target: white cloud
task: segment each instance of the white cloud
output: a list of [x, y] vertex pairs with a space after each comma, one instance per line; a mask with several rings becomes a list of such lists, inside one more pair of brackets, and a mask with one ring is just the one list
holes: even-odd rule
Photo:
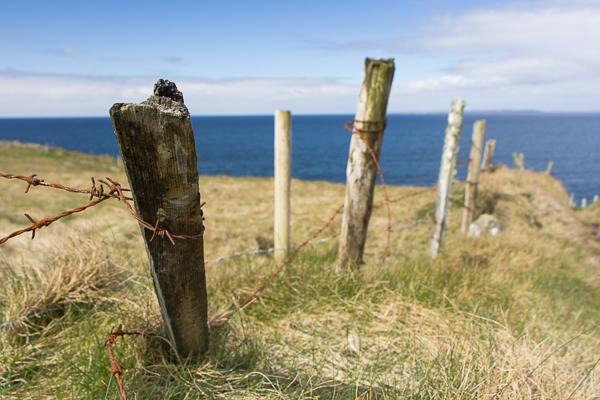
[[[538, 3], [528, 8], [516, 5], [490, 10], [472, 10], [456, 16], [447, 15], [436, 18], [410, 46], [416, 51], [462, 57], [461, 61], [448, 68], [448, 74], [429, 81], [411, 83], [412, 90], [438, 88], [453, 88], [457, 90], [478, 89], [482, 90], [497, 89], [498, 100], [504, 100], [508, 108], [512, 104], [511, 93], [523, 94], [532, 101], [530, 108], [541, 108], [542, 103], [548, 104], [547, 99], [534, 97], [535, 92], [558, 99], [570, 96], [581, 97], [579, 107], [587, 110], [600, 108], [600, 102], [593, 99], [584, 100], [589, 94], [589, 84], [597, 85], [600, 75], [600, 9], [597, 2], [585, 4], [581, 2], [570, 5], [554, 3]], [[550, 108], [559, 110], [563, 103], [556, 101]]]
[[[217, 115], [270, 114], [276, 109], [289, 109], [296, 113], [354, 113], [358, 94], [358, 86], [345, 85], [330, 80], [314, 79], [255, 79], [212, 81], [204, 81], [185, 78], [165, 77], [175, 82], [184, 95], [185, 103], [193, 115]], [[0, 117], [57, 116], [107, 116], [112, 103], [123, 102], [141, 102], [151, 95], [153, 86], [158, 78], [121, 78], [39, 75], [13, 73], [0, 73]]]
[[423, 107], [427, 111], [425, 97], [429, 96], [431, 105], [436, 103], [441, 96], [468, 96], [468, 103], [479, 109], [503, 109], [518, 108], [573, 111], [600, 110], [600, 100], [592, 93], [600, 85], [600, 1], [568, 1], [555, 0], [512, 4], [492, 9], [477, 8], [460, 13], [447, 13], [435, 16], [411, 36], [367, 42], [348, 43], [329, 47], [339, 51], [351, 51], [371, 49], [385, 49], [404, 61], [397, 68], [397, 81], [401, 80], [403, 69], [411, 70], [410, 61], [419, 58], [420, 65], [427, 65], [423, 60], [434, 55], [437, 65], [445, 58], [445, 66], [433, 74], [434, 78], [400, 82], [394, 86], [395, 99], [411, 94], [413, 101], [392, 101], [393, 107]]
[[[516, 3], [492, 9], [474, 9], [462, 13], [438, 15], [419, 28], [413, 36], [369, 42], [351, 43], [329, 49], [366, 52], [370, 49], [385, 49], [397, 58], [396, 76], [388, 110], [394, 112], [446, 111], [452, 98], [461, 97], [467, 100], [467, 110], [504, 109], [533, 109], [551, 111], [600, 111], [600, 98], [597, 94], [600, 80], [600, 1], [550, 0], [531, 3]], [[354, 113], [359, 87], [330, 79], [245, 79], [213, 81], [163, 76], [177, 82], [192, 115], [209, 115], [271, 114], [274, 109], [289, 109], [296, 113]], [[121, 78], [39, 75], [14, 73], [0, 73], [0, 116], [64, 116], [105, 115], [114, 102], [141, 102], [149, 96], [154, 82], [159, 78]], [[435, 57], [436, 67], [444, 60], [446, 66], [434, 73], [415, 74], [411, 62], [426, 70], [429, 56]], [[408, 81], [403, 78], [408, 70], [418, 78]], [[175, 63], [178, 58], [168, 59]]]

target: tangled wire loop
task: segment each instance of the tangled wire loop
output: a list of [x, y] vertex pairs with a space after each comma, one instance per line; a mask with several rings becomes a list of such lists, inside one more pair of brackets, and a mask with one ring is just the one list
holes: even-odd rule
[[118, 336], [123, 337], [127, 335], [139, 335], [141, 332], [131, 332], [122, 330], [122, 325], [119, 325], [118, 329], [115, 331], [113, 326], [108, 333], [107, 338], [105, 342], [105, 347], [107, 347], [110, 362], [111, 366], [107, 368], [110, 371], [117, 382], [119, 387], [119, 391], [123, 399], [124, 400], [129, 400], [125, 391], [123, 380], [121, 376], [123, 374], [123, 370], [121, 366], [114, 356], [112, 345], [117, 343]]

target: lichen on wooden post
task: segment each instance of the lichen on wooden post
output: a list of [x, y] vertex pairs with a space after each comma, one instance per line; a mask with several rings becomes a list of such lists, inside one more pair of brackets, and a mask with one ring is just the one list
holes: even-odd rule
[[274, 254], [277, 262], [281, 262], [285, 259], [289, 252], [290, 246], [290, 190], [291, 168], [291, 115], [290, 111], [275, 110], [275, 152], [274, 191], [274, 245], [275, 249]]
[[441, 161], [439, 176], [437, 186], [436, 206], [435, 207], [433, 232], [430, 247], [430, 254], [432, 258], [436, 257], [439, 249], [444, 239], [448, 216], [449, 201], [459, 147], [459, 143], [463, 118], [463, 111], [465, 103], [462, 99], [457, 98], [452, 101], [448, 119]]
[[477, 192], [479, 179], [480, 165], [482, 154], [482, 150], [485, 132], [486, 120], [479, 120], [474, 122], [471, 146], [470, 159], [465, 190], [465, 196], [463, 217], [461, 223], [461, 231], [465, 236], [474, 217]]
[[488, 171], [491, 167], [493, 162], [493, 158], [495, 149], [496, 141], [495, 139], [491, 139], [486, 142], [483, 158], [483, 160], [481, 166], [481, 170], [484, 171]]
[[[136, 212], [144, 221], [165, 229], [171, 234], [194, 236], [203, 231], [203, 220], [198, 180], [197, 159], [194, 136], [189, 113], [183, 101], [183, 96], [174, 83], [160, 79], [153, 89], [155, 94], [140, 104], [115, 103], [109, 111], [118, 145], [134, 200]], [[205, 275], [203, 237], [196, 240], [176, 240], [175, 246], [165, 237], [153, 237], [153, 232], [141, 228], [160, 309], [169, 335], [178, 354], [183, 357], [193, 356], [203, 351], [208, 345], [209, 337], [207, 321], [207, 296]]]
[[345, 203], [336, 266], [337, 272], [349, 264], [356, 266], [362, 263], [364, 249], [369, 221], [371, 215], [375, 182], [377, 174], [377, 166], [369, 150], [370, 146], [378, 161], [380, 155], [386, 121], [387, 105], [395, 68], [393, 59], [367, 59], [364, 66], [363, 77], [351, 139], [346, 175], [347, 179]]

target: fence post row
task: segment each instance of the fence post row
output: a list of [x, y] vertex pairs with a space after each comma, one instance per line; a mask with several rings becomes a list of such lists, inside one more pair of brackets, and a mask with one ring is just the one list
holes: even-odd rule
[[[167, 230], [170, 234], [194, 236], [204, 230], [198, 183], [197, 160], [194, 137], [189, 113], [183, 101], [183, 95], [177, 89], [174, 83], [160, 79], [154, 87], [154, 95], [140, 104], [115, 103], [109, 111], [118, 145], [134, 200], [137, 214], [146, 222]], [[153, 237], [153, 232], [141, 228], [150, 264], [152, 276], [162, 315], [170, 338], [179, 356], [186, 357], [198, 354], [208, 346], [209, 336], [207, 321], [207, 296], [204, 263], [203, 237], [196, 240], [177, 240], [174, 246], [167, 237]]]
[[364, 249], [369, 221], [372, 209], [374, 187], [377, 174], [377, 166], [369, 150], [371, 148], [378, 160], [380, 155], [386, 121], [386, 115], [387, 105], [395, 68], [393, 59], [371, 59], [367, 58], [364, 65], [363, 78], [351, 138], [347, 169], [347, 181], [344, 210], [336, 266], [337, 273], [349, 263], [356, 265], [362, 263]]
[[490, 169], [493, 163], [493, 158], [495, 149], [496, 141], [495, 139], [491, 139], [486, 142], [481, 169], [482, 171], [486, 171]]
[[443, 241], [447, 224], [449, 201], [459, 147], [459, 143], [463, 118], [463, 111], [465, 103], [462, 99], [457, 98], [452, 101], [448, 119], [443, 149], [437, 188], [436, 204], [434, 215], [434, 224], [430, 248], [431, 257], [435, 258]]
[[463, 216], [461, 224], [461, 230], [463, 234], [467, 233], [469, 226], [474, 219], [476, 199], [477, 194], [481, 159], [482, 155], [482, 150], [485, 132], [486, 120], [479, 120], [474, 122], [473, 129], [471, 146], [470, 159], [467, 178], [466, 182], [464, 207]]
[[290, 189], [291, 167], [291, 115], [290, 111], [276, 110], [274, 119], [275, 129], [275, 151], [274, 192], [274, 236], [275, 258], [277, 262], [281, 262], [287, 257], [290, 247]]

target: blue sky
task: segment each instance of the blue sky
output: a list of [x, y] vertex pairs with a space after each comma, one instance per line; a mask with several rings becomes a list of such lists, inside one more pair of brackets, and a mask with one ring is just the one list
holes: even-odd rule
[[395, 58], [396, 70], [388, 112], [446, 112], [453, 97], [465, 98], [468, 110], [600, 111], [600, 1], [426, 1], [317, 1], [225, 1], [217, 2], [87, 1], [21, 2], [4, 0], [0, 18], [0, 117], [37, 116], [105, 116], [114, 102], [140, 102], [150, 95], [153, 83], [160, 78], [176, 81], [193, 115], [220, 115], [271, 114], [275, 108], [289, 109], [294, 113], [351, 113], [355, 110], [364, 57]]

